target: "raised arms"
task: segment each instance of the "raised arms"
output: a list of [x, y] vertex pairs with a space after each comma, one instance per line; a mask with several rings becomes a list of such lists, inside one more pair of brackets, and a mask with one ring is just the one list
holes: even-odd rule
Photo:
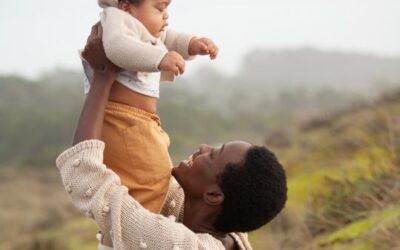
[[82, 55], [89, 63], [93, 69], [94, 73], [90, 90], [87, 96], [76, 127], [73, 142], [73, 146], [80, 142], [91, 139], [99, 139], [101, 138], [105, 107], [107, 103], [111, 87], [116, 78], [118, 68], [107, 59], [103, 49], [103, 45], [101, 41], [102, 37], [102, 29], [100, 24], [93, 25], [93, 27]]

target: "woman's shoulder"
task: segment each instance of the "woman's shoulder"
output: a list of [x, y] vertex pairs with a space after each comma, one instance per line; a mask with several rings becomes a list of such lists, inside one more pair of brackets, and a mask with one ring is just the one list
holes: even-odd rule
[[177, 221], [182, 222], [184, 209], [184, 193], [182, 188], [173, 176], [171, 179], [167, 196], [161, 211], [161, 214], [168, 217], [168, 216], [172, 216], [176, 217]]
[[234, 232], [229, 234], [234, 240], [238, 247], [238, 249], [243, 250], [252, 250], [251, 244], [250, 243], [248, 239], [248, 234], [246, 233], [242, 233]]

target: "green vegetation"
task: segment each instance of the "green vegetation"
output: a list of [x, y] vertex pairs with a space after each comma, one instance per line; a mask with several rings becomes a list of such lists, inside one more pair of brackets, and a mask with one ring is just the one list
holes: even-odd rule
[[[280, 144], [272, 145], [284, 161], [289, 174], [289, 201], [285, 210], [268, 229], [255, 233], [256, 239], [264, 238], [260, 246], [273, 246], [269, 249], [363, 249], [367, 250], [384, 249], [397, 249], [400, 243], [397, 237], [400, 227], [400, 92], [382, 97], [379, 101], [358, 107], [350, 108], [327, 117], [323, 117], [307, 122], [294, 131], [283, 146]], [[285, 134], [279, 130], [278, 134]]]
[[[225, 78], [216, 76], [209, 79], [200, 77], [189, 82], [181, 81], [171, 86], [161, 85], [161, 97], [159, 105], [159, 113], [162, 119], [163, 126], [173, 140], [170, 150], [171, 154], [178, 159], [193, 151], [193, 146], [201, 143], [218, 144], [225, 140], [241, 138], [249, 140], [259, 144], [263, 142], [265, 134], [269, 134], [275, 127], [286, 126], [299, 118], [305, 119], [323, 110], [331, 110], [348, 105], [356, 100], [360, 100], [361, 96], [325, 87], [315, 90], [300, 87], [273, 89], [269, 87], [259, 88], [256, 82], [249, 82], [243, 85], [243, 78]], [[29, 80], [14, 76], [0, 76], [0, 142], [0, 164], [10, 163], [27, 164], [39, 166], [52, 164], [56, 154], [70, 143], [74, 126], [79, 115], [80, 107], [84, 99], [82, 82], [83, 76], [75, 72], [58, 70], [44, 75], [39, 80]], [[200, 75], [206, 76], [211, 72], [207, 71]], [[256, 86], [259, 91], [253, 91]]]
[[358, 238], [364, 237], [372, 231], [377, 231], [381, 227], [385, 227], [387, 224], [400, 219], [400, 207], [395, 207], [397, 208], [392, 208], [381, 211], [376, 214], [349, 224], [343, 228], [336, 231], [324, 239], [319, 241], [319, 245], [326, 245], [355, 240]]
[[[348, 106], [353, 95], [326, 88], [313, 91], [298, 88], [283, 90], [275, 97], [266, 94], [269, 90], [265, 88], [256, 93], [242, 84], [241, 79], [226, 79], [215, 77], [212, 87], [205, 85], [204, 90], [190, 91], [188, 83], [183, 82], [163, 87], [159, 110], [163, 125], [170, 135], [172, 143], [170, 150], [173, 160], [184, 158], [200, 143], [219, 144], [224, 141], [235, 139], [243, 139], [260, 144], [265, 144], [278, 154], [287, 171], [289, 179], [289, 201], [283, 213], [268, 226], [251, 234], [250, 238], [256, 249], [288, 250], [297, 249], [320, 249], [325, 250], [342, 249], [389, 250], [399, 246], [400, 224], [400, 105], [400, 92], [385, 96], [374, 102], [363, 102], [359, 105]], [[56, 170], [53, 166], [55, 157], [69, 145], [83, 99], [80, 74], [59, 71], [35, 81], [14, 77], [0, 77], [0, 165], [0, 224], [9, 226], [0, 228], [0, 250], [54, 250], [95, 249], [97, 244], [94, 237], [97, 231], [94, 223], [78, 214], [68, 199], [62, 187]], [[335, 111], [337, 102], [348, 108]], [[226, 84], [231, 84], [227, 95]]]
[[[62, 79], [70, 83], [59, 82], [61, 80], [45, 77], [40, 81], [30, 81], [15, 77], [0, 77], [0, 84], [1, 88], [0, 95], [0, 163], [4, 163], [8, 161], [17, 161], [23, 164], [31, 164], [39, 166], [52, 164], [58, 152], [69, 143], [79, 113], [79, 109], [83, 100], [83, 96], [79, 91], [79, 86], [68, 81], [71, 77]], [[60, 73], [60, 79], [64, 75]], [[77, 83], [77, 79], [72, 81]]]

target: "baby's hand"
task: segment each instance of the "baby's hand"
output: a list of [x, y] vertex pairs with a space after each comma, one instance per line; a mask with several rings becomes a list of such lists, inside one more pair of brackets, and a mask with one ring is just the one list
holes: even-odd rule
[[177, 76], [184, 73], [185, 69], [185, 62], [182, 56], [176, 52], [172, 51], [166, 54], [160, 63], [158, 67], [159, 70], [164, 71], [168, 71], [172, 72]]
[[216, 58], [218, 54], [219, 50], [218, 48], [212, 40], [208, 38], [194, 38], [190, 41], [189, 46], [189, 55], [193, 56], [194, 55], [209, 55], [212, 60]]

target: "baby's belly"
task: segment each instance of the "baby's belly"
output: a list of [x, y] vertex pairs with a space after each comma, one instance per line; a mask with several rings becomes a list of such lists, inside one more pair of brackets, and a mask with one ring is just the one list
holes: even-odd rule
[[109, 100], [143, 110], [149, 113], [155, 114], [157, 111], [157, 98], [148, 96], [135, 92], [119, 83], [120, 82], [115, 82], [112, 88], [110, 93]]

